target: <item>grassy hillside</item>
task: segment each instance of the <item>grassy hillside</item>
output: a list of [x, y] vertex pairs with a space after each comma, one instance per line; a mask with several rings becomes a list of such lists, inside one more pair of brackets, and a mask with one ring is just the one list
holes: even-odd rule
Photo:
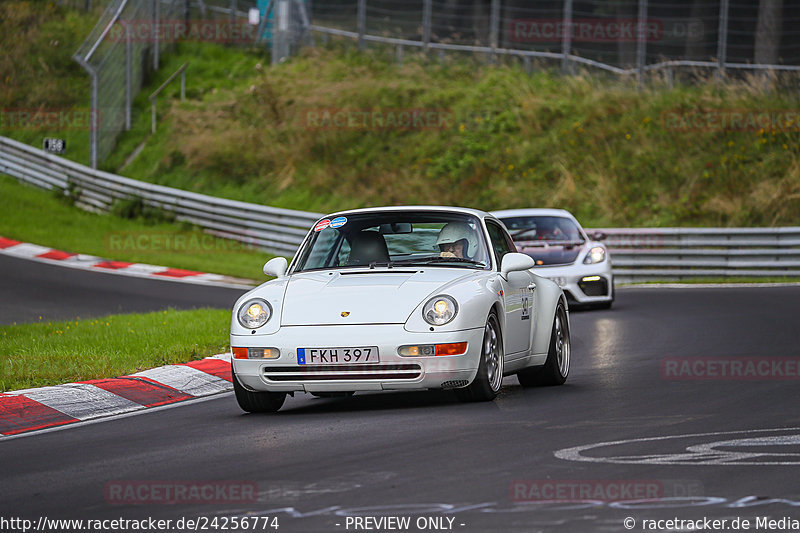
[[[641, 92], [629, 85], [584, 75], [568, 79], [545, 71], [529, 76], [512, 67], [480, 67], [468, 62], [446, 64], [411, 62], [400, 67], [373, 55], [342, 54], [317, 49], [276, 68], [263, 68], [254, 57], [248, 77], [241, 74], [247, 60], [237, 51], [238, 82], [231, 88], [230, 77], [217, 77], [229, 87], [212, 89], [207, 77], [193, 67], [189, 86], [201, 79], [204, 86], [183, 103], [173, 102], [159, 131], [136, 160], [122, 170], [128, 176], [213, 194], [292, 208], [322, 211], [361, 206], [410, 203], [464, 205], [487, 209], [551, 205], [570, 209], [589, 225], [795, 225], [800, 217], [800, 143], [797, 123], [782, 123], [778, 129], [730, 131], [718, 128], [691, 130], [675, 120], [694, 116], [796, 109], [799, 95], [763, 90], [758, 83], [703, 84], [672, 89], [656, 86]], [[355, 126], [336, 127], [316, 120], [329, 110], [377, 111], [384, 120], [404, 109], [431, 110], [446, 123], [445, 127], [383, 128], [357, 120]], [[144, 132], [131, 132], [120, 146], [131, 148]], [[107, 163], [118, 170], [127, 149]]]
[[[798, 93], [772, 89], [760, 82], [744, 81], [722, 85], [711, 81], [669, 89], [656, 83], [642, 92], [627, 82], [585, 74], [567, 78], [542, 70], [531, 76], [512, 66], [485, 66], [464, 59], [444, 61], [408, 56], [400, 67], [378, 52], [362, 54], [340, 50], [310, 49], [283, 65], [271, 68], [263, 51], [247, 51], [194, 43], [180, 45], [138, 98], [133, 130], [120, 139], [118, 151], [104, 163], [104, 168], [135, 178], [231, 198], [305, 210], [325, 211], [360, 206], [412, 203], [463, 205], [487, 209], [551, 205], [571, 209], [587, 226], [789, 225], [800, 220], [800, 139], [797, 120]], [[675, 119], [729, 117], [732, 113], [787, 112], [775, 128], [686, 127]], [[159, 102], [159, 128], [150, 136], [147, 95], [184, 61], [189, 61], [186, 102], [177, 101], [177, 83]], [[361, 113], [389, 121], [405, 109], [431, 113], [434, 120], [407, 128], [363, 124]], [[343, 111], [351, 122], [341, 127], [319, 122], [318, 118], [331, 111]], [[80, 159], [89, 151], [77, 146], [70, 156]]]
[[[71, 156], [80, 163], [88, 163], [89, 130], [83, 124], [90, 108], [89, 96], [90, 84], [88, 75], [71, 57], [97, 22], [100, 12], [99, 5], [91, 14], [77, 9], [61, 7], [56, 2], [4, 0], [0, 3], [0, 104], [0, 135], [8, 136], [41, 148], [43, 137], [56, 136], [66, 139]], [[27, 118], [38, 112], [67, 123], [69, 127], [57, 126], [42, 127], [33, 124], [33, 119]]]

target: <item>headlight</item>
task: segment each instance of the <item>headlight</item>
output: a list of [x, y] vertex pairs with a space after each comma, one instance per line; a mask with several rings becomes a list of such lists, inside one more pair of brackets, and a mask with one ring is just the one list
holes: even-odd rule
[[584, 264], [592, 264], [599, 263], [605, 260], [606, 253], [604, 248], [598, 246], [592, 248], [587, 255], [584, 260]]
[[264, 325], [271, 317], [272, 313], [272, 309], [268, 302], [262, 299], [258, 298], [248, 301], [239, 308], [238, 315], [238, 320], [241, 325], [248, 329], [255, 329]]
[[431, 325], [444, 325], [451, 321], [456, 315], [458, 311], [458, 307], [454, 299], [445, 295], [439, 295], [427, 301], [422, 310], [424, 320]]

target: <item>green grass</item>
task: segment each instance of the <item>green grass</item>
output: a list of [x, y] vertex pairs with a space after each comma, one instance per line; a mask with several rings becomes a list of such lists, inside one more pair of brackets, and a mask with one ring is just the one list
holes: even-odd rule
[[155, 223], [149, 220], [120, 218], [115, 216], [90, 213], [69, 205], [52, 193], [21, 184], [12, 178], [0, 175], [0, 236], [50, 247], [69, 252], [89, 254], [115, 260], [145, 263], [219, 274], [254, 280], [264, 280], [262, 265], [272, 256], [263, 252], [247, 248], [244, 244], [203, 234], [189, 226], [177, 223]]
[[[180, 47], [167, 70], [191, 59], [188, 101], [165, 101], [158, 133], [149, 139], [144, 107], [134, 129], [120, 139], [120, 152], [105, 162], [107, 168], [139, 179], [230, 198], [321, 212], [361, 206], [423, 203], [459, 205], [488, 209], [540, 206], [562, 207], [571, 210], [588, 226], [763, 226], [795, 224], [800, 212], [800, 140], [797, 123], [766, 131], [679, 131], [666, 122], [670, 113], [781, 110], [796, 109], [797, 92], [766, 89], [752, 79], [721, 85], [710, 81], [671, 89], [655, 84], [639, 92], [634, 85], [586, 74], [566, 78], [544, 70], [529, 76], [513, 65], [488, 66], [465, 61], [439, 63], [412, 57], [399, 67], [377, 52], [363, 54], [313, 49], [279, 67], [258, 67], [261, 57], [239, 50], [228, 51], [229, 71], [220, 74], [211, 54], [194, 63], [195, 48]], [[307, 113], [332, 108], [358, 110], [437, 109], [449, 120], [444, 129], [308, 128]], [[145, 138], [146, 147], [133, 162], [123, 168], [125, 157]]]
[[[720, 83], [694, 75], [695, 83], [668, 87], [654, 78], [641, 92], [631, 81], [587, 72], [569, 78], [543, 68], [528, 76], [518, 64], [492, 65], [454, 55], [443, 60], [407, 52], [403, 66], [396, 65], [387, 51], [373, 48], [360, 54], [338, 44], [310, 49], [282, 65], [271, 67], [264, 50], [229, 48], [205, 43], [183, 43], [163, 57], [163, 65], [136, 99], [133, 128], [118, 139], [118, 150], [102, 163], [104, 169], [143, 180], [219, 196], [283, 207], [324, 212], [354, 207], [416, 203], [460, 205], [487, 209], [544, 206], [569, 208], [587, 226], [767, 226], [796, 224], [800, 211], [800, 126], [794, 121], [760, 131], [684, 130], [672, 126], [668, 117], [704, 113], [797, 111], [797, 75], [788, 75], [775, 85], [757, 76]], [[34, 2], [13, 1], [5, 22], [0, 18], [11, 60], [0, 61], [0, 74], [8, 78], [0, 103], [13, 109], [35, 106], [47, 108], [88, 107], [88, 77], [65, 56], [65, 47], [48, 44], [54, 35], [74, 48], [91, 18], [64, 8], [33, 9]], [[448, 120], [445, 128], [309, 128], [307, 113], [331, 109], [360, 110], [434, 109]], [[158, 99], [159, 123], [157, 133], [150, 135], [148, 94], [187, 60], [187, 101], [178, 101], [179, 83], [175, 83]], [[88, 152], [87, 137], [76, 131], [68, 140], [69, 157], [85, 163]], [[44, 132], [10, 131], [11, 135], [39, 146]], [[29, 28], [26, 39], [15, 38], [24, 22]], [[144, 151], [130, 158], [140, 144]], [[11, 68], [16, 61], [26, 69]]]
[[[89, 75], [71, 58], [96, 23], [102, 10], [101, 2], [94, 2], [94, 9], [88, 14], [81, 10], [62, 7], [55, 1], [5, 0], [0, 3], [0, 105], [0, 135], [5, 135], [41, 148], [44, 137], [54, 136], [64, 138], [71, 156], [80, 163], [89, 164], [89, 131], [79, 117], [86, 117], [90, 106], [89, 98], [90, 84]], [[23, 114], [41, 111], [69, 121], [70, 127], [36, 127], [22, 118]]]
[[230, 310], [201, 309], [188, 311], [171, 310], [144, 314], [111, 315], [103, 318], [7, 326], [0, 326], [0, 392], [124, 375], [161, 365], [179, 363], [228, 351]]

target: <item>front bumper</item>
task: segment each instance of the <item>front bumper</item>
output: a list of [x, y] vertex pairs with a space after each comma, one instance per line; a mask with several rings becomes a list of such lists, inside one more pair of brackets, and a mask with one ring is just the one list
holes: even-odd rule
[[[614, 294], [613, 287], [613, 276], [610, 262], [606, 260], [598, 264], [589, 265], [574, 263], [576, 264], [549, 267], [545, 266], [532, 269], [535, 274], [551, 279], [561, 286], [569, 300], [578, 304], [589, 304], [613, 301]], [[582, 281], [586, 278], [591, 278], [599, 275], [600, 281]]]
[[[235, 375], [245, 388], [256, 391], [290, 392], [295, 391], [313, 392], [364, 391], [442, 388], [454, 388], [471, 383], [477, 372], [482, 348], [483, 328], [449, 332], [410, 333], [400, 324], [387, 325], [283, 326], [277, 333], [269, 335], [231, 335], [231, 347], [266, 348], [278, 348], [280, 355], [277, 359], [232, 359]], [[300, 365], [297, 359], [297, 348], [333, 348], [377, 345], [380, 362], [371, 364], [352, 364]], [[466, 354], [453, 356], [405, 357], [398, 355], [398, 347], [404, 345], [438, 344], [468, 342]]]

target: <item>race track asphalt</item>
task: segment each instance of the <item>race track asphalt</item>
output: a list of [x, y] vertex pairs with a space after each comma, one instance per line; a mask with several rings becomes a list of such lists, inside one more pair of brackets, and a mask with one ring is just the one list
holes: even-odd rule
[[[687, 289], [632, 288], [620, 290], [613, 310], [572, 313], [573, 367], [566, 386], [523, 390], [514, 377], [507, 377], [500, 397], [493, 403], [461, 404], [448, 391], [364, 393], [345, 399], [290, 398], [277, 415], [244, 415], [231, 394], [136, 415], [0, 441], [0, 518], [145, 519], [173, 520], [165, 531], [180, 531], [176, 520], [206, 517], [206, 531], [237, 531], [230, 517], [249, 517], [246, 530], [279, 532], [398, 531], [528, 532], [543, 531], [627, 531], [623, 521], [633, 519], [633, 531], [647, 531], [645, 519], [750, 519], [753, 531], [756, 519], [800, 518], [800, 381], [786, 374], [800, 358], [800, 287]], [[141, 310], [166, 305], [174, 295], [162, 288], [146, 290], [151, 280], [125, 290], [88, 280], [86, 286], [71, 287], [62, 297], [78, 299], [88, 311], [105, 312], [107, 296], [91, 296], [92, 289], [142, 295], [142, 301], [119, 310]], [[763, 375], [718, 379], [695, 366], [687, 376], [667, 373], [676, 360], [767, 362]], [[199, 293], [171, 305], [223, 305], [231, 293]], [[169, 503], [170, 491], [195, 489], [195, 497]], [[409, 528], [399, 529], [378, 519], [388, 516], [410, 519]], [[47, 304], [46, 284], [36, 301]], [[263, 519], [277, 517], [279, 530]], [[354, 516], [371, 519], [356, 527]]]
[[0, 255], [0, 324], [24, 323], [94, 317], [117, 313], [158, 311], [170, 308], [181, 309], [191, 309], [203, 307], [230, 308], [245, 290], [122, 275], [81, 270], [4, 255]]

